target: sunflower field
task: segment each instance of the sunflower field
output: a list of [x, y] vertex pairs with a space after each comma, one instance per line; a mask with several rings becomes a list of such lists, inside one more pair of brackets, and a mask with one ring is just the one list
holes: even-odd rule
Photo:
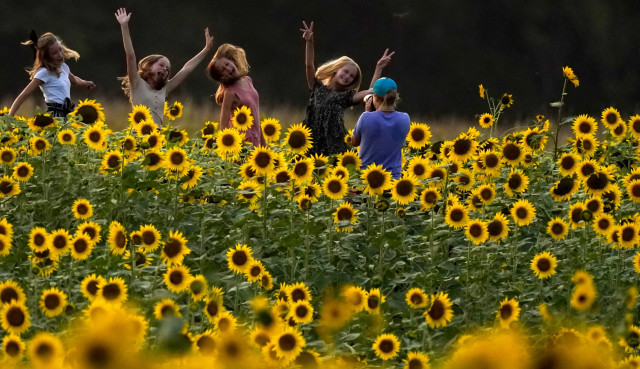
[[[558, 109], [558, 118], [534, 117], [528, 127], [510, 129], [496, 138], [496, 126], [515, 99], [508, 93], [494, 100], [481, 84], [479, 92], [489, 109], [469, 128], [450, 141], [433, 141], [428, 124], [412, 122], [403, 153], [404, 173], [396, 180], [380, 166], [361, 167], [356, 148], [335, 157], [307, 154], [314, 140], [303, 123], [283, 127], [276, 118], [262, 118], [261, 127], [269, 145], [257, 148], [243, 142], [243, 132], [256, 122], [241, 108], [233, 116], [233, 128], [220, 129], [216, 122], [205, 122], [196, 136], [176, 127], [184, 107], [178, 102], [165, 106], [167, 124], [158, 129], [145, 106], [134, 106], [127, 130], [112, 132], [99, 102], [83, 100], [65, 121], [41, 112], [30, 118], [9, 116], [7, 108], [0, 112], [0, 313], [2, 349], [0, 367], [7, 368], [304, 368], [635, 368], [639, 366], [638, 288], [640, 229], [640, 166], [640, 115], [624, 120], [614, 107], [603, 109], [601, 117], [562, 115], [567, 95], [580, 84], [572, 69], [564, 67], [562, 99], [551, 105]], [[569, 139], [558, 143], [562, 129]]]

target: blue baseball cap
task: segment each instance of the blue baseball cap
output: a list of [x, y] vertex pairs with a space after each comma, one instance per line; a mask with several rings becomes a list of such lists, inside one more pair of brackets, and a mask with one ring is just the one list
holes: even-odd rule
[[385, 96], [388, 91], [391, 90], [397, 90], [397, 84], [393, 80], [389, 78], [384, 77], [379, 79], [375, 82], [375, 83], [373, 87], [373, 91], [375, 95], [380, 96]]

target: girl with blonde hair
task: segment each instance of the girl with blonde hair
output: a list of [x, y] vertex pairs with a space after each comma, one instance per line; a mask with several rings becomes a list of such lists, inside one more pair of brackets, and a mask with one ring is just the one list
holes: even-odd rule
[[373, 83], [380, 77], [384, 68], [389, 64], [394, 53], [386, 49], [383, 55], [376, 65], [375, 72], [368, 90], [358, 91], [362, 78], [362, 74], [358, 65], [351, 58], [344, 56], [321, 65], [316, 71], [314, 64], [313, 21], [308, 25], [303, 21], [302, 35], [306, 42], [305, 62], [307, 83], [311, 93], [304, 123], [311, 131], [313, 142], [313, 146], [310, 153], [329, 155], [338, 154], [348, 149], [344, 141], [347, 131], [344, 125], [344, 111], [349, 107], [362, 102], [364, 97], [372, 92]]
[[26, 99], [38, 88], [42, 91], [47, 107], [47, 112], [56, 117], [66, 117], [75, 107], [70, 98], [70, 85], [82, 87], [90, 90], [96, 87], [92, 81], [84, 80], [72, 74], [65, 61], [73, 57], [76, 61], [80, 56], [77, 52], [66, 47], [60, 38], [49, 32], [36, 39], [36, 33], [32, 31], [31, 40], [21, 43], [32, 47], [35, 52], [35, 60], [32, 68], [27, 70], [31, 81], [18, 96], [14, 101], [10, 109], [10, 114], [14, 115]]
[[253, 123], [249, 129], [245, 132], [245, 139], [256, 146], [265, 145], [266, 141], [263, 136], [260, 123], [259, 102], [259, 96], [253, 85], [252, 79], [248, 76], [249, 66], [244, 49], [230, 44], [224, 44], [219, 47], [206, 70], [209, 77], [220, 84], [215, 95], [215, 102], [221, 106], [220, 123], [222, 129], [231, 127], [231, 113], [241, 106], [245, 106], [250, 109], [253, 119]]
[[116, 11], [115, 16], [121, 28], [126, 56], [127, 68], [127, 76], [119, 78], [122, 82], [123, 90], [133, 105], [143, 105], [150, 109], [154, 122], [161, 126], [164, 113], [164, 106], [167, 94], [179, 86], [203, 59], [213, 47], [213, 37], [209, 35], [209, 29], [205, 27], [205, 47], [184, 65], [173, 77], [169, 78], [171, 67], [169, 59], [162, 55], [154, 54], [141, 59], [136, 66], [136, 58], [132, 43], [128, 25], [132, 13], [127, 13], [125, 8], [121, 8]]

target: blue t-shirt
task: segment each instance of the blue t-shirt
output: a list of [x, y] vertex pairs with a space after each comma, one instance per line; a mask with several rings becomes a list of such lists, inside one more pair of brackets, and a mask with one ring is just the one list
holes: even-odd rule
[[70, 70], [67, 64], [63, 63], [60, 69], [60, 76], [44, 67], [39, 68], [33, 78], [41, 80], [43, 83], [39, 86], [42, 92], [46, 103], [64, 103], [65, 99], [70, 96], [70, 86], [71, 84], [69, 78]]
[[364, 112], [359, 118], [354, 130], [353, 135], [361, 140], [360, 144], [359, 153], [363, 169], [372, 163], [382, 165], [384, 169], [391, 171], [393, 178], [400, 178], [402, 170], [402, 149], [409, 131], [411, 122], [408, 114], [396, 111], [389, 113], [380, 111]]

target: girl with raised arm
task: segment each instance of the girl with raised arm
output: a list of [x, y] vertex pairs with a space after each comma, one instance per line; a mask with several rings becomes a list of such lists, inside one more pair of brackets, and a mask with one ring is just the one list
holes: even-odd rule
[[128, 25], [132, 13], [127, 13], [125, 8], [121, 8], [116, 11], [115, 16], [121, 28], [126, 56], [127, 68], [127, 76], [121, 78], [124, 92], [130, 99], [132, 105], [143, 105], [150, 109], [155, 123], [161, 126], [164, 113], [164, 106], [167, 94], [180, 85], [185, 79], [205, 57], [208, 52], [213, 48], [213, 37], [209, 35], [209, 29], [205, 27], [205, 47], [184, 65], [182, 69], [169, 79], [171, 65], [169, 59], [162, 55], [155, 54], [144, 57], [136, 65], [136, 58], [132, 43]]
[[306, 42], [305, 65], [307, 83], [311, 93], [304, 123], [311, 130], [313, 145], [310, 154], [314, 153], [328, 155], [338, 154], [347, 150], [347, 146], [344, 141], [347, 131], [344, 125], [344, 112], [348, 107], [362, 102], [364, 97], [372, 92], [372, 87], [374, 83], [381, 75], [384, 68], [389, 64], [394, 53], [386, 49], [383, 55], [376, 65], [375, 72], [368, 90], [358, 91], [362, 78], [360, 67], [350, 58], [345, 56], [325, 63], [316, 70], [314, 64], [313, 23], [303, 22], [302, 35]]

